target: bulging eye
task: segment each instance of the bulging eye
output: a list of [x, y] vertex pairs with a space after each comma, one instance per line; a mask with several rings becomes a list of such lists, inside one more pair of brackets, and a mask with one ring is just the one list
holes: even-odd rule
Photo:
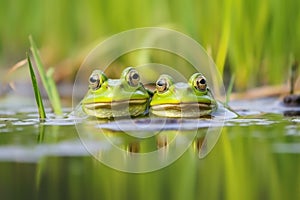
[[158, 92], [164, 92], [168, 90], [169, 86], [169, 85], [168, 81], [164, 78], [161, 78], [157, 80], [156, 84], [156, 88]]
[[92, 74], [89, 79], [89, 87], [94, 90], [98, 89], [100, 86], [100, 77], [96, 74]]
[[93, 72], [89, 78], [89, 88], [93, 90], [96, 90], [101, 87], [102, 83], [106, 80], [107, 80], [107, 79], [103, 72], [99, 70], [97, 70], [93, 71]]
[[127, 81], [129, 84], [129, 85], [134, 87], [138, 86], [139, 82], [140, 82], [140, 78], [139, 74], [136, 70], [132, 69], [133, 70], [130, 70], [126, 77]]
[[206, 78], [202, 75], [200, 76], [199, 76], [195, 79], [194, 84], [194, 86], [197, 90], [204, 91], [207, 89], [207, 83]]

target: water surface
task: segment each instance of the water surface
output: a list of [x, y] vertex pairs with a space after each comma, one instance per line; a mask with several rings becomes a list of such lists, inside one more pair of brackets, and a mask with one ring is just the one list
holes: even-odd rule
[[[131, 135], [124, 133], [124, 127], [112, 129], [106, 124], [100, 124], [92, 120], [84, 121], [79, 126], [85, 130], [78, 134], [78, 127], [74, 123], [79, 121], [71, 117], [57, 119], [50, 115], [46, 123], [39, 123], [35, 109], [29, 108], [21, 110], [0, 109], [0, 189], [1, 199], [230, 199], [300, 199], [300, 123], [299, 117], [286, 117], [280, 110], [264, 112], [258, 109], [244, 109], [248, 104], [239, 103], [232, 106], [239, 109], [240, 117], [226, 120], [215, 145], [210, 151], [203, 145], [208, 132], [209, 127], [213, 127], [211, 122], [199, 122], [200, 126], [195, 126], [193, 121], [186, 120], [190, 129], [183, 129], [169, 128], [164, 130], [150, 129], [146, 131], [138, 130]], [[183, 151], [178, 158], [162, 168], [144, 173], [129, 173], [115, 169], [100, 161], [103, 155], [110, 156], [111, 164], [131, 164], [130, 160], [136, 155], [157, 151], [162, 163], [170, 158], [178, 149]], [[136, 169], [143, 169], [152, 164], [143, 161], [132, 167]], [[112, 147], [123, 150], [128, 153], [121, 156]], [[200, 157], [204, 150], [208, 155]], [[192, 138], [190, 144], [186, 138]], [[139, 132], [142, 137], [136, 137]]]

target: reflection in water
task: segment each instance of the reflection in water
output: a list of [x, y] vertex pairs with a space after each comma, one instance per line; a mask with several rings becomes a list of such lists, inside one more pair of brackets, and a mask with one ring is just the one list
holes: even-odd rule
[[[148, 172], [158, 170], [171, 164], [181, 157], [184, 152], [189, 148], [199, 131], [203, 132], [201, 137], [205, 137], [205, 133], [209, 128], [194, 129], [190, 127], [195, 127], [200, 120], [172, 120], [164, 123], [164, 128], [160, 128], [163, 121], [163, 119], [158, 119], [151, 124], [151, 128], [145, 129], [143, 122], [140, 118], [135, 124], [135, 129], [130, 126], [128, 121], [123, 121], [113, 122], [109, 124], [105, 124], [106, 128], [103, 128], [103, 125], [97, 123], [91, 124], [91, 122], [83, 123], [77, 125], [77, 129], [81, 139], [87, 150], [99, 161], [117, 170], [136, 173]], [[90, 148], [89, 144], [91, 140], [104, 143], [104, 146], [99, 146], [98, 150], [92, 149]], [[211, 122], [203, 120], [203, 124], [207, 125]], [[176, 129], [170, 129], [170, 127], [176, 127]]]
[[128, 152], [133, 153], [139, 153], [140, 151], [140, 143], [137, 141], [130, 143], [126, 145], [127, 144], [125, 144], [127, 148], [126, 149]]
[[300, 110], [287, 110], [283, 112], [284, 116], [291, 117], [299, 117], [300, 115]]
[[204, 139], [204, 137], [200, 138], [195, 138], [194, 143], [193, 141], [193, 146], [196, 152], [200, 153], [201, 150], [203, 145]]
[[[224, 127], [221, 136], [213, 150], [203, 159], [199, 159], [199, 154], [207, 149], [209, 143], [215, 136], [205, 128], [197, 129], [196, 133], [191, 130], [161, 130], [141, 138], [133, 137], [121, 131], [116, 131], [100, 129], [92, 122], [88, 122], [85, 126], [77, 127], [81, 130], [80, 141], [74, 126], [52, 126], [47, 125], [43, 127], [23, 125], [7, 126], [0, 127], [1, 132], [0, 137], [0, 181], [1, 199], [91, 199], [141, 199], [145, 200], [158, 199], [221, 199], [227, 200], [252, 199], [300, 199], [300, 176], [298, 172], [300, 167], [300, 134], [299, 118], [284, 118], [280, 115], [274, 116], [269, 115], [262, 119], [245, 119], [232, 121], [230, 126]], [[173, 161], [170, 165], [158, 166], [159, 170], [141, 174], [125, 173], [106, 166], [109, 165], [96, 159], [106, 157], [114, 162], [108, 164], [132, 164], [132, 169], [140, 169], [152, 164], [154, 157], [150, 161], [137, 156], [142, 153], [158, 152], [156, 161], [161, 164], [165, 164], [169, 161]], [[168, 160], [179, 149], [185, 152], [174, 160]], [[40, 143], [36, 143], [37, 137], [40, 132]], [[126, 153], [121, 155], [117, 149], [121, 149]], [[5, 132], [9, 127], [10, 133]], [[270, 120], [274, 123], [266, 123]], [[142, 134], [136, 131], [136, 135]], [[191, 142], [185, 142], [192, 138]]]
[[157, 138], [157, 148], [159, 149], [163, 148], [167, 148], [168, 146], [168, 137], [165, 135], [161, 136], [160, 134]]

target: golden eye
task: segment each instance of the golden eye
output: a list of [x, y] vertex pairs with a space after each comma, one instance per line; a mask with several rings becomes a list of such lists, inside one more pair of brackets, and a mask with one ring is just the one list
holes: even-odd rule
[[157, 80], [156, 84], [156, 88], [158, 92], [165, 92], [167, 89], [168, 91], [169, 85], [168, 81], [164, 78], [161, 78]]
[[204, 91], [207, 89], [207, 83], [206, 78], [202, 75], [200, 76], [199, 76], [195, 79], [194, 84], [194, 86], [197, 90]]
[[102, 71], [98, 70], [97, 70], [93, 71], [93, 72], [89, 78], [89, 88], [93, 90], [96, 90], [101, 87], [101, 84], [107, 79], [105, 75], [104, 75]]
[[94, 90], [98, 89], [100, 86], [100, 79], [98, 75], [96, 74], [92, 74], [89, 79], [89, 87]]
[[131, 70], [130, 70], [126, 77], [127, 81], [129, 85], [134, 87], [138, 86], [140, 79], [140, 77], [137, 71], [133, 69]]

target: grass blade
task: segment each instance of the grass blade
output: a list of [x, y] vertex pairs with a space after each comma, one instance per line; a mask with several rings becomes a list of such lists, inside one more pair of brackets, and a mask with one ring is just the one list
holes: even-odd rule
[[43, 103], [41, 96], [36, 79], [36, 78], [32, 65], [30, 58], [30, 57], [27, 53], [27, 59], [29, 67], [30, 73], [31, 78], [34, 92], [36, 101], [38, 107], [39, 117], [40, 121], [45, 121], [46, 117], [46, 115]]
[[224, 9], [224, 20], [222, 28], [221, 36], [217, 53], [216, 60], [216, 64], [219, 71], [222, 76], [223, 74], [224, 68], [227, 55], [228, 47], [230, 38], [231, 24], [231, 1], [226, 1], [226, 3]]
[[51, 75], [47, 75], [47, 74], [44, 67], [38, 52], [36, 45], [31, 36], [29, 36], [29, 37], [31, 48], [30, 48], [38, 70], [42, 83], [45, 89], [54, 112], [57, 115], [62, 115], [62, 112], [60, 100], [57, 90], [56, 86], [52, 78], [52, 73], [48, 73]]

